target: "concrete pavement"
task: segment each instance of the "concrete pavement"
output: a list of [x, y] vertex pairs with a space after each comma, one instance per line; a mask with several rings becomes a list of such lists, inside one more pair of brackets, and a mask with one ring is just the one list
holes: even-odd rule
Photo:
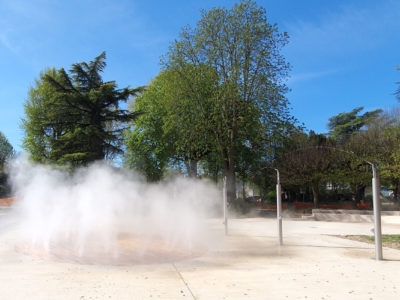
[[[384, 261], [375, 261], [374, 245], [339, 238], [331, 235], [371, 234], [372, 223], [346, 223], [311, 221], [283, 220], [284, 246], [279, 247], [277, 240], [277, 223], [275, 219], [263, 218], [232, 219], [229, 223], [229, 235], [225, 237], [221, 220], [209, 220], [208, 225], [213, 239], [204, 255], [193, 259], [164, 264], [121, 266], [82, 265], [63, 262], [52, 262], [17, 253], [13, 248], [18, 241], [18, 231], [7, 216], [2, 215], [0, 221], [0, 299], [200, 299], [400, 299], [400, 250], [383, 248]], [[382, 223], [383, 234], [390, 233], [400, 234], [400, 223], [392, 222]]]

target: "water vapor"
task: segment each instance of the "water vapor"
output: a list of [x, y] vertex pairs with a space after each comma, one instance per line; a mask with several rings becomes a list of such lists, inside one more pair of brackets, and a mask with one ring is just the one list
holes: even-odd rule
[[[110, 166], [104, 163], [96, 163], [86, 168], [79, 169], [72, 174], [65, 171], [47, 166], [32, 163], [25, 157], [21, 157], [11, 165], [11, 180], [16, 196], [14, 210], [21, 220], [21, 226], [26, 244], [24, 248], [40, 249], [51, 255], [61, 256], [69, 251], [74, 260], [95, 263], [97, 258], [102, 257], [100, 262], [114, 263], [133, 255], [131, 262], [140, 261], [140, 257], [167, 255], [171, 260], [173, 251], [196, 251], [207, 243], [207, 235], [203, 221], [213, 213], [220, 202], [221, 193], [212, 183], [202, 180], [194, 180], [178, 177], [156, 184], [149, 184], [137, 175]], [[163, 248], [164, 254], [159, 251]]]

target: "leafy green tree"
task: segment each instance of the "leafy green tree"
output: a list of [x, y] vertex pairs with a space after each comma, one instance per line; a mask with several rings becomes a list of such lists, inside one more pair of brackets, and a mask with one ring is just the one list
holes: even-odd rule
[[12, 157], [13, 157], [15, 152], [12, 146], [9, 142], [8, 140], [2, 132], [0, 132], [0, 171], [3, 171], [5, 163]]
[[365, 190], [370, 181], [370, 171], [365, 161], [372, 158], [364, 153], [366, 148], [371, 146], [364, 143], [365, 138], [361, 140], [359, 135], [367, 129], [368, 125], [378, 119], [383, 110], [380, 109], [370, 111], [360, 114], [364, 107], [358, 107], [349, 112], [344, 112], [334, 116], [329, 119], [328, 128], [330, 137], [336, 140], [337, 148], [353, 153], [353, 155], [343, 154], [335, 170], [335, 175], [336, 181], [349, 184], [353, 197], [354, 205], [360, 202], [364, 196]]
[[381, 143], [382, 154], [379, 159], [381, 164], [381, 176], [389, 182], [393, 191], [394, 199], [400, 204], [400, 132], [400, 108], [398, 107], [383, 114], [380, 126], [372, 123], [371, 130], [373, 125], [381, 129], [381, 135], [379, 135]]
[[276, 162], [276, 165], [282, 175], [282, 183], [292, 185], [305, 185], [311, 188], [313, 195], [314, 208], [318, 208], [320, 200], [320, 185], [329, 181], [331, 177], [331, 172], [336, 166], [338, 154], [331, 149], [334, 148], [334, 141], [321, 134], [317, 134], [311, 131], [308, 135], [302, 132], [297, 133], [292, 135], [283, 151], [279, 156]]
[[31, 154], [33, 159], [37, 161], [52, 162], [59, 164], [84, 165], [96, 160], [100, 160], [122, 152], [120, 148], [121, 133], [124, 129], [123, 124], [135, 118], [136, 114], [119, 107], [120, 102], [126, 102], [128, 98], [141, 90], [128, 88], [118, 89], [114, 81], [104, 82], [100, 76], [105, 67], [105, 51], [92, 61], [73, 64], [69, 74], [62, 68], [58, 70], [52, 69], [45, 71], [30, 90], [29, 96], [25, 104], [25, 117], [22, 125], [25, 130], [24, 148]]
[[[384, 113], [368, 125], [366, 129], [361, 131], [351, 139], [349, 147], [351, 149], [365, 160], [375, 163], [379, 169], [379, 174], [383, 183], [391, 186], [394, 194], [394, 198], [398, 200], [400, 185], [400, 117], [399, 108], [395, 108]], [[371, 176], [369, 173], [369, 180]]]
[[199, 106], [207, 107], [210, 96], [207, 94], [209, 90], [208, 77], [201, 67], [195, 68], [188, 64], [184, 70], [191, 79], [190, 83], [186, 81], [175, 70], [171, 69], [163, 71], [155, 78], [143, 94], [134, 101], [134, 110], [143, 114], [133, 122], [133, 131], [127, 134], [127, 153], [126, 157], [128, 165], [145, 173], [148, 179], [157, 181], [168, 164], [176, 165], [185, 164], [189, 176], [197, 177], [197, 163], [210, 153], [212, 141], [205, 127], [203, 118], [199, 118]]
[[[25, 117], [22, 121], [22, 127], [25, 131], [25, 137], [23, 141], [23, 146], [30, 154], [32, 159], [39, 162], [50, 162], [51, 156], [52, 140], [56, 138], [61, 130], [58, 123], [52, 123], [48, 122], [49, 115], [55, 114], [56, 110], [52, 108], [55, 107], [57, 102], [56, 97], [57, 94], [55, 89], [45, 80], [45, 76], [48, 75], [53, 77], [57, 77], [57, 70], [54, 68], [48, 69], [41, 73], [39, 79], [35, 79], [35, 86], [30, 89], [28, 98], [25, 103]], [[55, 118], [52, 115], [50, 119]]]
[[163, 100], [166, 114], [164, 128], [166, 135], [174, 137], [174, 154], [172, 158], [176, 161], [182, 161], [186, 166], [188, 175], [196, 178], [199, 161], [204, 159], [213, 151], [215, 151], [215, 143], [207, 124], [212, 108], [211, 104], [217, 83], [215, 75], [210, 69], [203, 65], [196, 66], [188, 64], [178, 72], [176, 69], [170, 69], [163, 71], [160, 75], [164, 85], [165, 97]]
[[330, 118], [329, 119], [328, 127], [329, 131], [328, 135], [340, 142], [342, 142], [349, 138], [352, 134], [358, 131], [363, 127], [378, 117], [383, 110], [379, 109], [372, 111], [366, 112], [362, 115], [358, 115], [363, 109], [363, 107], [358, 107], [347, 113], [345, 112], [341, 113]]
[[[400, 80], [399, 82], [395, 82], [399, 85], [395, 93], [395, 96], [396, 94], [398, 100], [400, 100]], [[399, 71], [400, 71], [400, 67], [396, 67], [395, 69]]]
[[342, 150], [347, 152], [338, 152], [339, 156], [336, 159], [335, 167], [331, 171], [331, 177], [330, 182], [335, 186], [341, 186], [343, 191], [350, 191], [354, 207], [364, 199], [366, 186], [370, 185], [371, 179], [371, 168], [366, 161], [366, 157], [361, 154], [360, 151], [363, 144], [357, 141], [359, 132], [351, 136], [344, 146], [337, 143], [337, 151]]
[[126, 139], [126, 152], [124, 158], [126, 166], [136, 170], [144, 174], [149, 181], [157, 181], [161, 179], [169, 162], [172, 150], [173, 140], [166, 136], [163, 129], [164, 125], [164, 118], [166, 114], [162, 101], [165, 96], [157, 78], [146, 88], [145, 92], [136, 98], [133, 106], [133, 110], [142, 113], [132, 124], [133, 129], [125, 131]]
[[8, 189], [6, 182], [7, 181], [7, 177], [5, 171], [5, 166], [8, 160], [14, 156], [15, 152], [12, 146], [9, 142], [8, 140], [2, 132], [0, 132], [0, 196], [2, 196], [7, 193]]
[[215, 8], [208, 11], [202, 11], [202, 17], [194, 29], [188, 26], [182, 30], [179, 40], [175, 40], [163, 61], [164, 69], [174, 69], [186, 80], [190, 81], [184, 68], [189, 64], [195, 67], [204, 66], [212, 70], [217, 80], [218, 85], [213, 86], [213, 101], [210, 109], [200, 106], [198, 118], [203, 118], [207, 121], [205, 126], [213, 135], [223, 166], [223, 172], [227, 177], [228, 199], [233, 200], [235, 196], [235, 175], [239, 153], [238, 147], [253, 144], [254, 137], [248, 135], [248, 127], [254, 124], [260, 131], [268, 135], [269, 124], [274, 124], [278, 127], [283, 126], [281, 121], [290, 119], [287, 108], [288, 100], [283, 96], [287, 89], [283, 80], [287, 74], [289, 67], [280, 53], [281, 48], [287, 43], [288, 37], [286, 33], [280, 33], [276, 25], [272, 25], [268, 22], [265, 10], [253, 1], [242, 1], [229, 10], [224, 8]]
[[200, 161], [200, 166], [203, 171], [203, 172], [202, 176], [205, 177], [209, 178], [215, 182], [216, 183], [218, 183], [218, 181], [222, 176], [222, 166], [221, 157], [218, 152], [214, 151], [212, 151], [207, 154], [206, 158]]

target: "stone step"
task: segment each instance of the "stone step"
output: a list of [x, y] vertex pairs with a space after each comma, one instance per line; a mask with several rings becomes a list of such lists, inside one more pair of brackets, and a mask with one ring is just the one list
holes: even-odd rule
[[327, 213], [321, 213], [315, 212], [317, 213], [313, 213], [314, 220], [321, 221], [326, 221], [347, 222], [364, 222], [362, 223], [369, 222], [373, 222], [373, 215], [359, 214], [347, 214]]
[[[335, 209], [312, 209], [312, 213], [327, 214], [339, 214], [350, 215], [348, 214], [357, 215], [373, 215], [373, 210], [359, 210]], [[384, 216], [400, 216], [400, 211], [381, 211], [381, 215]]]

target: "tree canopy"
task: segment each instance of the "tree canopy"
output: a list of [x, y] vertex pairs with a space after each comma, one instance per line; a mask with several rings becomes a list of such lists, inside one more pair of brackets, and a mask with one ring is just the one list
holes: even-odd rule
[[15, 152], [12, 146], [9, 142], [5, 135], [1, 132], [0, 133], [0, 197], [8, 192], [8, 188], [6, 183], [7, 179], [6, 173], [5, 170], [5, 166], [8, 160], [14, 156]]
[[[399, 84], [398, 85], [398, 87], [396, 91], [395, 90], [395, 95], [396, 95], [398, 100], [400, 100], [400, 81], [395, 83]], [[396, 70], [400, 71], [400, 67], [396, 67]]]
[[170, 46], [170, 50], [163, 59], [163, 69], [174, 69], [189, 86], [194, 86], [191, 73], [187, 71], [187, 65], [197, 69], [203, 67], [211, 72], [216, 84], [210, 85], [213, 89], [210, 107], [199, 105], [199, 111], [196, 118], [201, 118], [206, 122], [205, 126], [213, 136], [217, 151], [221, 158], [224, 172], [227, 177], [228, 196], [231, 201], [235, 196], [235, 171], [237, 170], [239, 153], [243, 146], [253, 149], [255, 143], [267, 145], [273, 136], [286, 131], [285, 127], [293, 123], [288, 111], [288, 101], [284, 95], [287, 90], [284, 80], [287, 74], [289, 67], [279, 50], [287, 43], [288, 37], [286, 33], [280, 33], [277, 26], [269, 23], [266, 14], [265, 9], [259, 6], [253, 1], [242, 1], [231, 9], [221, 8], [214, 8], [208, 11], [203, 10], [200, 19], [194, 29], [187, 25], [182, 31], [179, 38]]
[[10, 159], [14, 154], [14, 150], [12, 146], [9, 142], [5, 135], [1, 132], [0, 133], [0, 173], [3, 169], [4, 165], [8, 159]]
[[347, 139], [354, 133], [360, 130], [364, 126], [378, 117], [383, 110], [379, 109], [372, 111], [368, 111], [361, 115], [357, 115], [363, 110], [363, 107], [358, 107], [349, 112], [344, 112], [334, 116], [330, 118], [327, 126], [329, 130], [328, 135], [340, 141], [343, 141]]
[[317, 208], [319, 204], [320, 188], [320, 183], [325, 183], [331, 179], [331, 175], [337, 161], [338, 154], [331, 149], [335, 146], [334, 141], [322, 134], [317, 134], [311, 130], [308, 135], [300, 131], [291, 135], [278, 157], [275, 163], [282, 175], [282, 181], [284, 184], [303, 185], [310, 187], [312, 191], [313, 195], [314, 206]]
[[114, 81], [103, 82], [101, 75], [106, 65], [105, 58], [105, 51], [92, 61], [73, 64], [68, 74], [63, 68], [58, 70], [54, 69], [49, 69], [42, 73], [31, 89], [25, 105], [25, 117], [22, 125], [25, 130], [24, 148], [29, 152], [34, 160], [44, 162], [51, 162], [59, 164], [84, 165], [96, 160], [100, 160], [121, 152], [121, 133], [124, 129], [123, 124], [135, 118], [136, 114], [120, 108], [120, 102], [126, 102], [130, 96], [141, 90], [128, 88], [118, 89]]
[[[202, 115], [200, 107], [209, 107], [210, 93], [210, 79], [202, 69], [187, 65], [184, 72], [191, 73], [191, 85], [180, 77], [176, 70], [170, 69], [161, 72], [151, 83], [143, 94], [135, 99], [134, 110], [142, 114], [133, 123], [133, 131], [127, 133], [127, 163], [132, 167], [145, 173], [148, 179], [153, 180], [160, 177], [168, 163], [178, 165], [182, 163], [186, 165], [187, 175], [195, 177], [197, 173], [197, 163], [214, 150], [207, 122], [207, 117]], [[158, 174], [155, 178], [152, 174]]]

